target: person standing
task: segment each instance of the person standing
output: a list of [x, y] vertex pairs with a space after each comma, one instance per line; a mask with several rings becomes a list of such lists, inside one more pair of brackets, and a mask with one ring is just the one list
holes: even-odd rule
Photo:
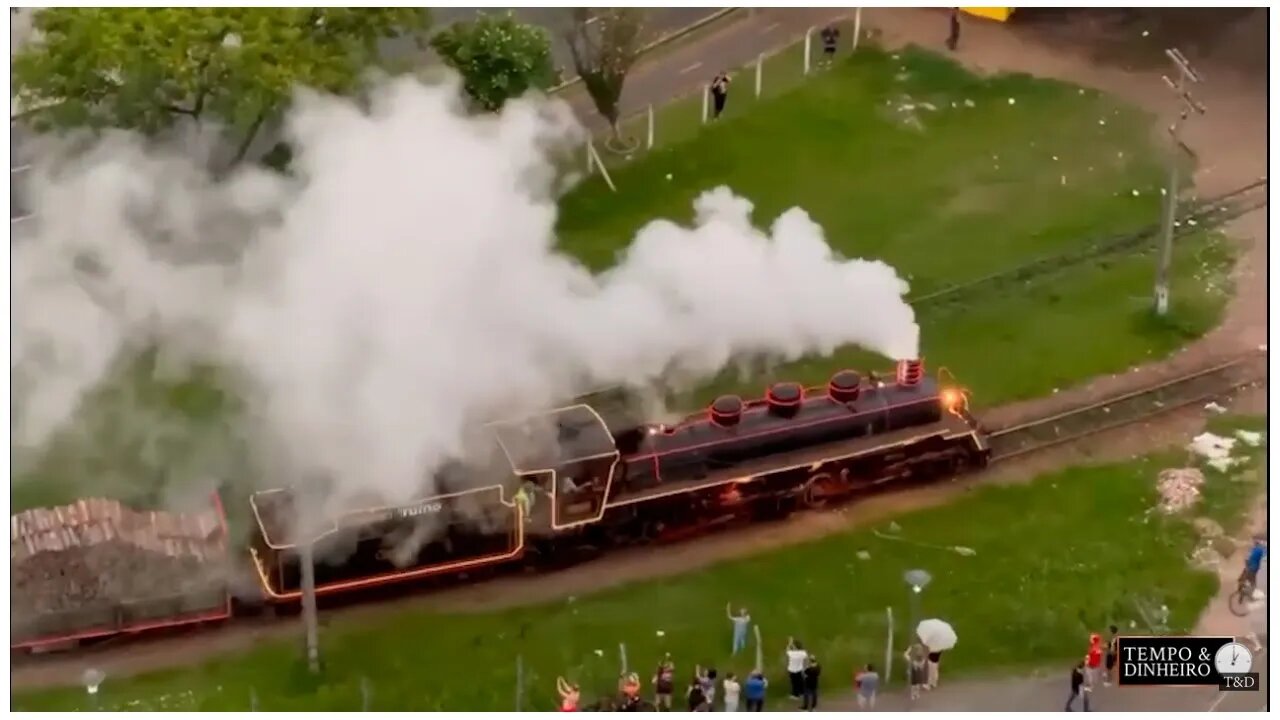
[[1086, 681], [1085, 692], [1090, 692], [1099, 682], [1102, 670], [1103, 656], [1102, 640], [1100, 635], [1093, 632], [1090, 636], [1090, 645], [1085, 659], [1086, 667]]
[[707, 710], [706, 704], [706, 699], [702, 687], [702, 680], [696, 673], [690, 682], [686, 692], [687, 704], [687, 710], [691, 712], [701, 712]]
[[802, 710], [813, 711], [817, 709], [819, 684], [821, 668], [816, 656], [810, 655], [807, 660], [806, 666], [803, 675], [803, 695]]
[[821, 36], [823, 45], [824, 63], [830, 65], [833, 61], [837, 48], [840, 32], [834, 24], [830, 24], [823, 28], [821, 32]]
[[734, 673], [731, 672], [726, 674], [723, 684], [724, 698], [724, 712], [738, 712], [741, 690], [741, 686], [737, 681]]
[[713, 119], [718, 119], [724, 111], [730, 82], [730, 77], [726, 71], [722, 71], [714, 77], [710, 87], [712, 95], [714, 112]]
[[927, 682], [926, 687], [931, 690], [937, 688], [939, 682], [940, 670], [940, 660], [942, 655], [942, 651], [930, 651], [927, 655]]
[[1103, 680], [1104, 687], [1108, 687], [1111, 685], [1116, 668], [1118, 659], [1118, 627], [1114, 624], [1109, 626], [1109, 636], [1105, 656], [1105, 674]]
[[557, 677], [557, 690], [561, 700], [560, 711], [565, 712], [575, 712], [579, 710], [580, 693], [580, 689], [578, 685], [567, 682], [563, 678]]
[[909, 692], [911, 701], [918, 699], [922, 690], [928, 686], [928, 650], [921, 642], [917, 641], [911, 645], [904, 654], [908, 664], [910, 688]]
[[950, 8], [949, 27], [949, 33], [946, 42], [948, 49], [954, 52], [958, 49], [958, 44], [960, 37], [961, 26], [960, 25], [960, 8]]
[[786, 666], [790, 682], [790, 699], [800, 699], [804, 691], [803, 674], [808, 656], [801, 643], [789, 637], [786, 653]]
[[1073, 711], [1075, 702], [1078, 697], [1082, 700], [1083, 710], [1086, 712], [1090, 711], [1089, 696], [1085, 691], [1086, 679], [1084, 661], [1080, 661], [1072, 668], [1070, 679], [1070, 693], [1064, 708], [1064, 711], [1068, 712]]
[[855, 685], [857, 693], [857, 702], [859, 709], [874, 710], [879, 683], [879, 676], [875, 669], [874, 665], [869, 663], [855, 677]]
[[659, 710], [672, 710], [672, 698], [674, 690], [674, 665], [668, 652], [658, 667], [653, 680], [655, 691], [655, 707]]
[[1248, 600], [1248, 612], [1249, 626], [1246, 638], [1253, 645], [1255, 653], [1261, 653], [1266, 649], [1262, 639], [1268, 636], [1267, 602], [1262, 591], [1255, 590]]
[[726, 603], [726, 613], [728, 618], [732, 624], [732, 649], [731, 654], [735, 655], [741, 650], [746, 649], [748, 633], [751, 620], [748, 610], [744, 607], [739, 609], [739, 613], [735, 616], [731, 610], [731, 604]]
[[761, 670], [757, 669], [750, 674], [744, 686], [744, 694], [746, 701], [746, 711], [751, 712], [759, 712], [763, 711], [764, 704], [768, 683]]
[[698, 674], [701, 679], [701, 684], [706, 704], [708, 710], [713, 710], [715, 705], [717, 672], [714, 668], [708, 668], [704, 670], [699, 668]]

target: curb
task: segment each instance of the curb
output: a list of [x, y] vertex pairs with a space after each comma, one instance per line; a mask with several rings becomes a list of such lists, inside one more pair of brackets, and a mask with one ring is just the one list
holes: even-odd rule
[[[672, 31], [641, 47], [637, 53], [637, 61], [645, 55], [668, 44], [673, 42], [745, 8], [730, 7], [721, 9], [694, 22]], [[546, 91], [549, 94], [556, 94], [580, 83], [582, 77], [576, 76]]]

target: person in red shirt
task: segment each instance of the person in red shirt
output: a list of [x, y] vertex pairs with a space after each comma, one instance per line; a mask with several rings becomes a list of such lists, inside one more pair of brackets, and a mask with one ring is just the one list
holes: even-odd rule
[[1098, 634], [1093, 632], [1090, 636], [1090, 645], [1085, 659], [1086, 675], [1085, 692], [1091, 692], [1100, 679], [1104, 653], [1102, 645], [1102, 637]]
[[580, 691], [578, 686], [567, 682], [562, 678], [557, 678], [557, 689], [561, 698], [560, 712], [574, 712], [578, 711], [578, 707], [580, 695]]

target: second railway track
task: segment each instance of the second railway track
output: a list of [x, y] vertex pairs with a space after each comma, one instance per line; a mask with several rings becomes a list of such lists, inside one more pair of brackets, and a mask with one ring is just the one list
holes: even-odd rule
[[1250, 353], [1226, 362], [1187, 373], [1151, 386], [1042, 418], [990, 431], [991, 462], [995, 463], [1128, 425], [1184, 407], [1220, 398], [1240, 388], [1266, 379], [1266, 353]]

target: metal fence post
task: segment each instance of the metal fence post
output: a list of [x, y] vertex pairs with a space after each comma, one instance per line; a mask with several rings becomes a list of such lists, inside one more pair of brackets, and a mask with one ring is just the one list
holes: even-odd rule
[[804, 42], [804, 53], [803, 74], [807, 76], [810, 72], [811, 66], [811, 53], [813, 26], [806, 31]]
[[890, 681], [892, 676], [893, 643], [894, 627], [894, 620], [891, 606], [887, 606], [886, 611], [888, 624], [888, 628], [885, 655], [885, 674], [886, 682]]

